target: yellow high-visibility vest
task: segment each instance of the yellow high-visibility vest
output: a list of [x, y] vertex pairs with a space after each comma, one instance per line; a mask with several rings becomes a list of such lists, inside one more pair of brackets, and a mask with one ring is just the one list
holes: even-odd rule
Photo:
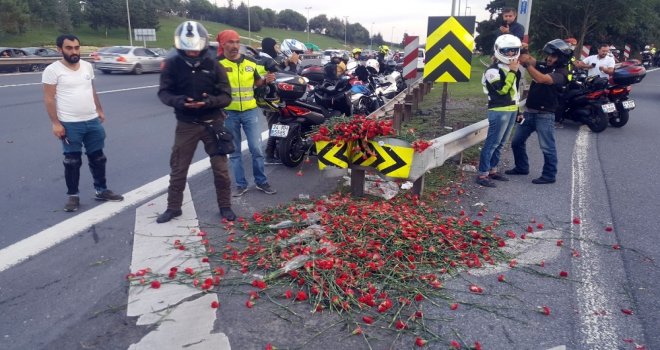
[[231, 89], [232, 102], [224, 109], [234, 111], [244, 111], [256, 108], [257, 104], [254, 95], [255, 74], [259, 77], [259, 65], [244, 55], [241, 55], [241, 58], [236, 62], [230, 60], [223, 56], [218, 62], [226, 69]]

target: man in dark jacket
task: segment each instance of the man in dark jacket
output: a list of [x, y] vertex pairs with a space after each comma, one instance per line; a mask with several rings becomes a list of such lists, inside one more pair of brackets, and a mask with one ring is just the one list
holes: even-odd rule
[[540, 147], [544, 157], [544, 163], [542, 173], [540, 177], [531, 181], [535, 184], [550, 184], [556, 182], [557, 166], [558, 161], [554, 133], [555, 112], [559, 103], [559, 94], [563, 86], [568, 82], [567, 77], [568, 73], [566, 67], [572, 54], [571, 48], [562, 39], [555, 39], [545, 44], [543, 51], [547, 56], [544, 62], [538, 62], [528, 54], [521, 54], [519, 60], [526, 68], [533, 80], [526, 101], [526, 110], [523, 115], [518, 121], [518, 126], [512, 140], [512, 148], [514, 157], [515, 167], [504, 172], [509, 175], [527, 175], [530, 171], [525, 142], [533, 132], [537, 132]]
[[231, 192], [227, 156], [218, 153], [218, 144], [214, 133], [209, 130], [209, 125], [221, 125], [225, 118], [222, 109], [231, 103], [231, 89], [226, 72], [216, 61], [205, 54], [208, 49], [208, 33], [201, 24], [193, 21], [185, 21], [175, 31], [175, 44], [178, 54], [165, 60], [161, 74], [158, 95], [163, 103], [174, 108], [174, 112], [177, 120], [174, 143], [170, 160], [171, 171], [168, 192], [168, 202], [166, 211], [159, 215], [156, 221], [162, 224], [182, 214], [181, 208], [188, 170], [199, 141], [203, 142], [205, 150], [210, 158], [220, 215], [225, 219], [233, 221], [236, 217], [231, 208], [230, 196]]
[[499, 28], [499, 35], [505, 34], [509, 34], [513, 35], [517, 37], [523, 42], [525, 27], [516, 21], [517, 17], [517, 9], [508, 7], [502, 10], [503, 23]]

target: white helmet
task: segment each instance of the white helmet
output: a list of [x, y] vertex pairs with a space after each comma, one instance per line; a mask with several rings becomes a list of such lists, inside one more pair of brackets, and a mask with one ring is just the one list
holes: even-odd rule
[[280, 45], [280, 49], [281, 53], [287, 57], [287, 58], [291, 56], [294, 51], [299, 54], [303, 54], [307, 49], [305, 45], [301, 42], [294, 39], [284, 39]]
[[208, 33], [202, 24], [194, 21], [187, 21], [182, 23], [176, 28], [174, 38], [174, 45], [176, 49], [186, 51], [205, 51], [208, 47]]
[[[501, 62], [505, 64], [510, 64], [511, 62], [519, 57], [522, 44], [519, 38], [513, 35], [505, 34], [498, 37], [495, 42], [494, 47], [494, 53], [496, 58]], [[514, 53], [513, 57], [508, 54], [512, 52]]]
[[376, 73], [380, 72], [379, 62], [375, 59], [368, 59], [365, 64], [367, 68], [370, 68], [375, 69]]
[[647, 45], [643, 48], [646, 50], [650, 50], [650, 46], [648, 45]]

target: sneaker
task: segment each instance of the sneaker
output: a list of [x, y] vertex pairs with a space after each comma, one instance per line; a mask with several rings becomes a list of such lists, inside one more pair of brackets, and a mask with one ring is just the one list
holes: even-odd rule
[[264, 165], [281, 165], [282, 163], [278, 158], [272, 157], [265, 157]]
[[503, 175], [499, 173], [491, 173], [487, 176], [491, 179], [499, 181], [509, 181], [509, 179]]
[[239, 197], [241, 196], [248, 191], [248, 189], [247, 187], [243, 187], [239, 186], [240, 187], [237, 187], [232, 195], [234, 197]]
[[182, 214], [182, 210], [167, 209], [167, 210], [158, 216], [156, 220], [157, 223], [164, 223], [169, 221], [175, 217], [181, 216]]
[[554, 179], [550, 179], [542, 177], [540, 177], [535, 179], [534, 180], [533, 178], [532, 183], [537, 184], [551, 184], [556, 182], [556, 180]]
[[505, 171], [505, 174], [510, 175], [527, 175], [529, 174], [528, 170], [527, 172], [522, 171], [517, 168], [513, 168]]
[[496, 184], [487, 177], [481, 177], [479, 175], [476, 179], [476, 183], [482, 186], [486, 187], [490, 187], [492, 188], [497, 187]]
[[265, 184], [256, 185], [256, 188], [262, 191], [267, 194], [276, 194], [277, 192], [276, 190], [271, 187], [268, 183], [263, 183]]
[[79, 208], [79, 203], [80, 201], [79, 196], [75, 195], [69, 195], [66, 203], [64, 207], [64, 211], [67, 212], [73, 212], [78, 210]]
[[220, 213], [221, 217], [229, 221], [234, 221], [236, 220], [236, 216], [235, 214], [230, 207], [222, 207], [224, 208], [220, 208]]
[[101, 192], [97, 192], [95, 196], [95, 199], [99, 201], [111, 201], [116, 202], [123, 201], [124, 197], [120, 195], [114, 193], [110, 190], [105, 190]]

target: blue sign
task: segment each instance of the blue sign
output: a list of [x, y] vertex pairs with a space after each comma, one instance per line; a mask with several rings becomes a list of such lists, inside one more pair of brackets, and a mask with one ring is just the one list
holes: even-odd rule
[[520, 6], [519, 13], [522, 14], [526, 14], [527, 12], [528, 0], [521, 0], [520, 2]]

